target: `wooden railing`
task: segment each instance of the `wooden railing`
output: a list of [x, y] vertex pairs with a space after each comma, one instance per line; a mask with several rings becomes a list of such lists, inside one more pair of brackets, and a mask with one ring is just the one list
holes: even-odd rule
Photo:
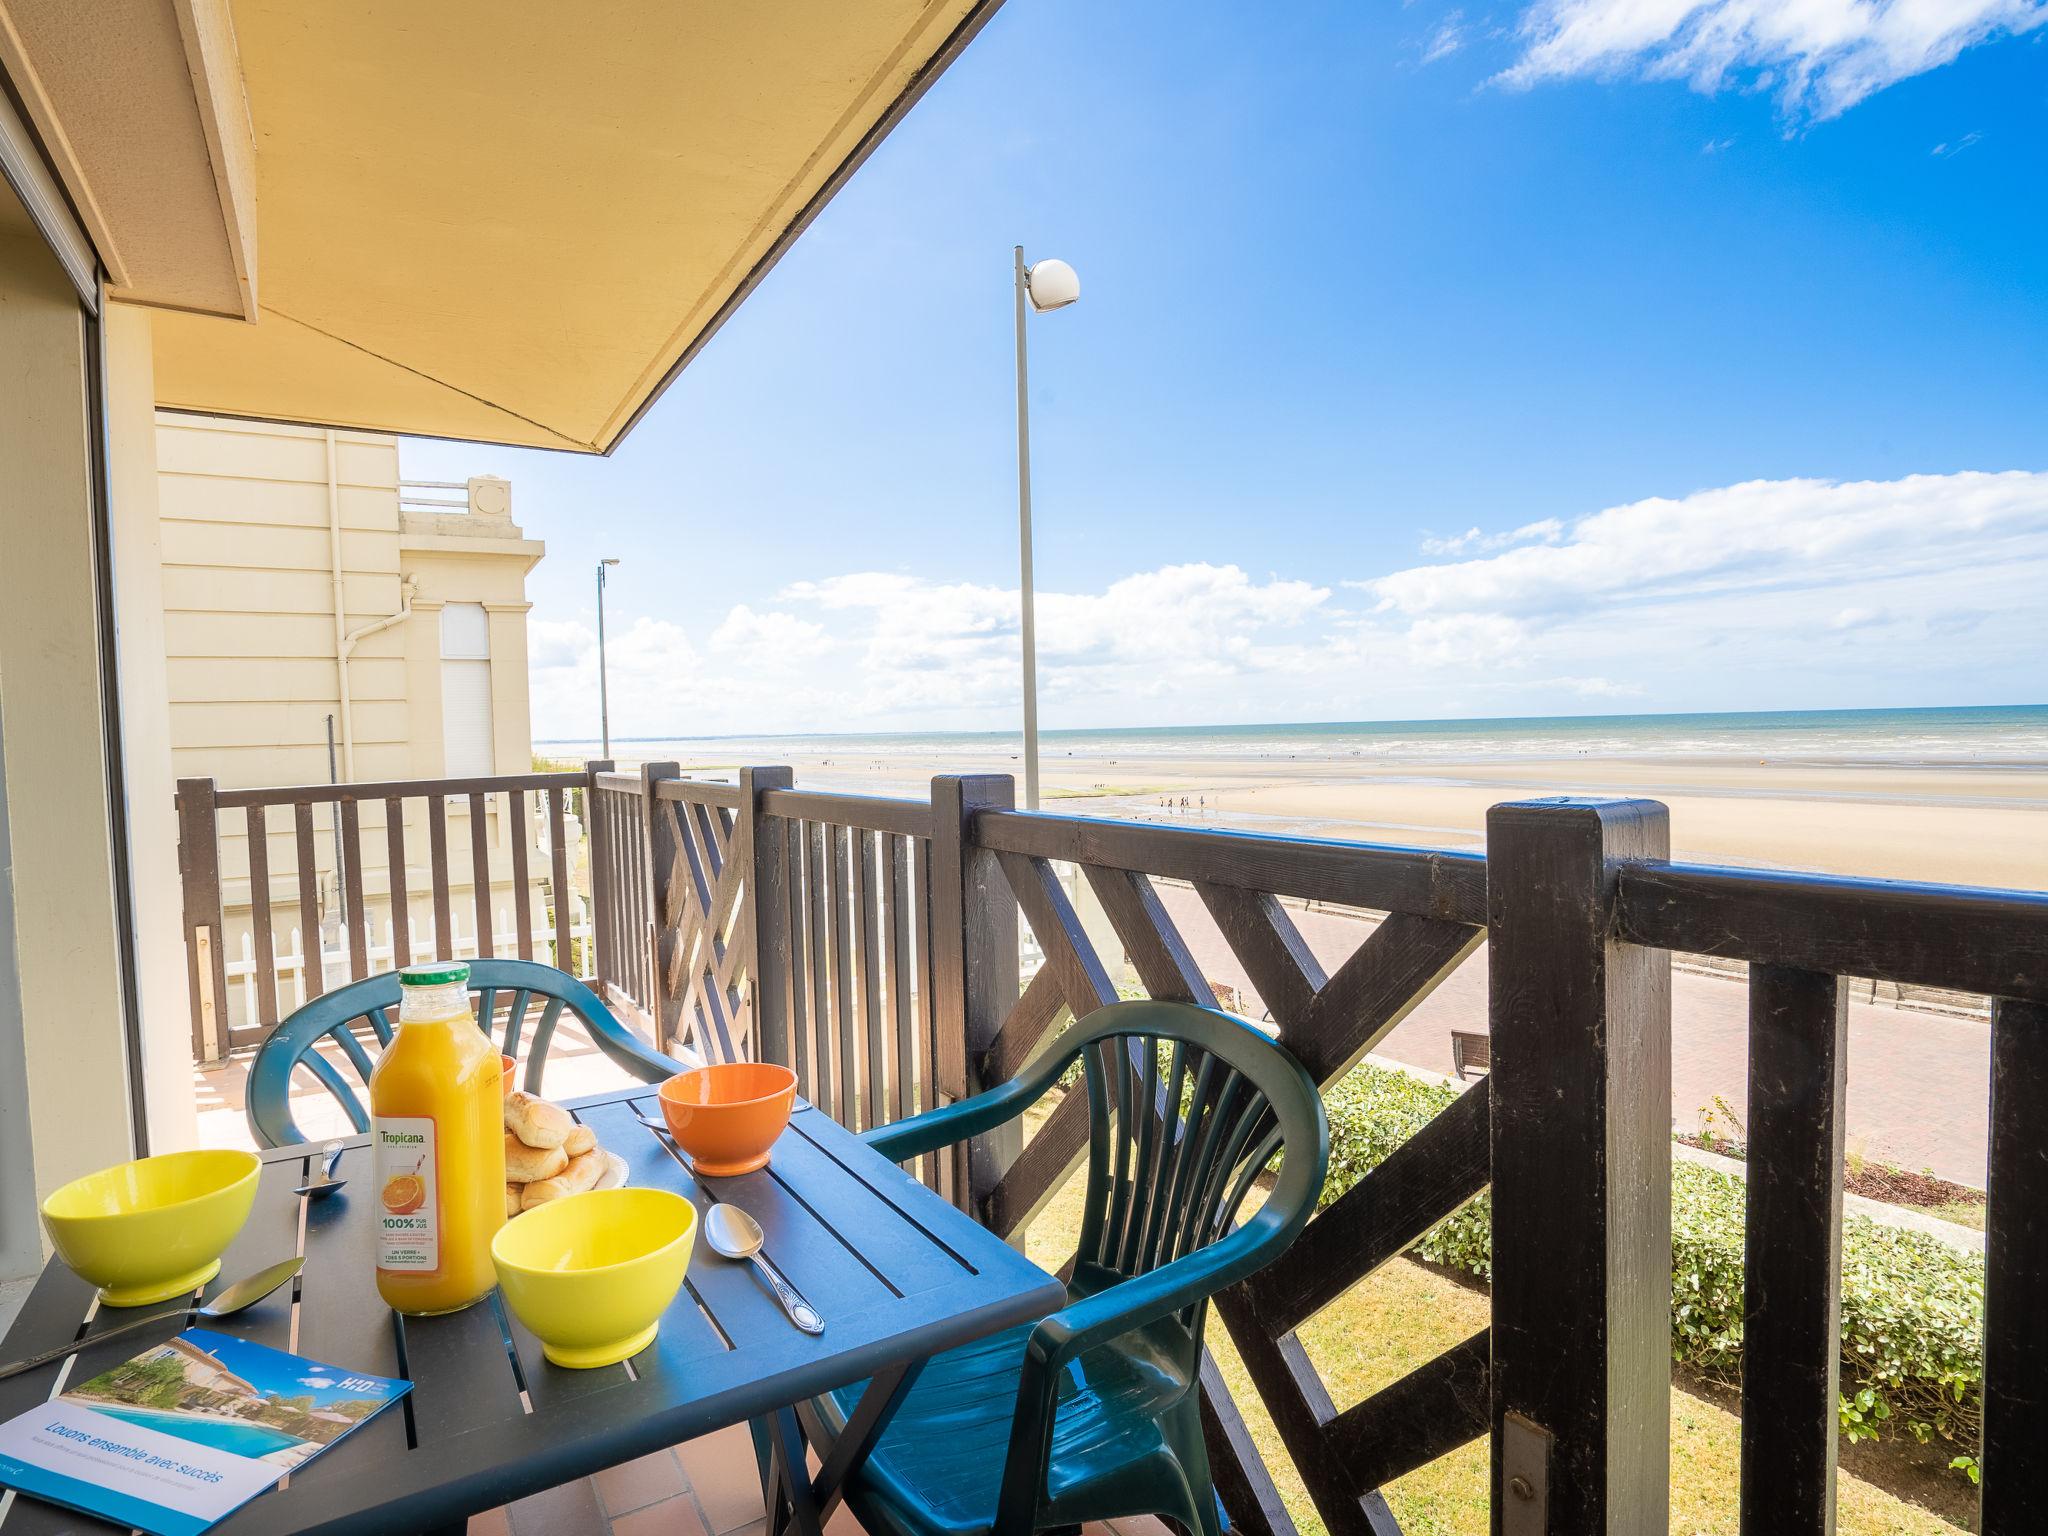
[[[1607, 831], [1601, 909], [1611, 937], [1655, 966], [1673, 949], [1749, 962], [1748, 1182], [1741, 1441], [1742, 1531], [1832, 1531], [1834, 1518], [1847, 1010], [1845, 976], [1971, 993], [1991, 999], [1980, 1506], [1983, 1536], [2048, 1530], [2048, 1304], [2048, 893], [1999, 891], [1723, 869], [1663, 862], [1613, 831], [1629, 814], [1662, 827], [1663, 807], [1640, 801], [1629, 808], [1600, 807]], [[1500, 989], [1496, 982], [1494, 1088], [1527, 1101], [1540, 1090], [1525, 1062], [1503, 1061]], [[1547, 1286], [1517, 1297], [1528, 1327], [1563, 1300]], [[1646, 1263], [1656, 1255], [1640, 1236], [1614, 1237], [1609, 1261]], [[1538, 1393], [1578, 1388], [1598, 1362], [1578, 1359]], [[1495, 1179], [1495, 1212], [1506, 1200], [1512, 1175], [1501, 1165]], [[1633, 1367], [1645, 1386], [1652, 1372], [1646, 1361]]]
[[[1742, 1504], [1744, 1533], [1832, 1529], [1846, 975], [1994, 997], [1983, 1503], [1986, 1533], [2048, 1530], [2048, 1459], [2035, 1404], [2048, 1373], [2048, 1122], [2048, 896], [1725, 871], [1669, 864], [1665, 810], [1650, 802], [1537, 801], [1494, 808], [1486, 856], [1017, 813], [1008, 778], [938, 778], [928, 803], [795, 793], [784, 769], [751, 769], [738, 786], [685, 784], [651, 768], [653, 800], [698, 807], [696, 825], [726, 828], [694, 852], [684, 821], [655, 848], [649, 876], [665, 867], [674, 956], [706, 955], [702, 927], [725, 933], [723, 1009], [746, 1024], [731, 1046], [792, 1064], [816, 1100], [855, 1125], [968, 1093], [1008, 1078], [1071, 1018], [1117, 996], [1118, 979], [1077, 913], [1069, 879], [1084, 881], [1145, 993], [1206, 1001], [1214, 992], [1167, 900], [1185, 883], [1257, 992], [1278, 1036], [1325, 1085], [1339, 1078], [1483, 942], [1489, 948], [1492, 1073], [1315, 1218], [1287, 1256], [1217, 1302], [1248, 1373], [1326, 1527], [1339, 1536], [1383, 1536], [1397, 1529], [1378, 1489], [1473, 1438], [1491, 1437], [1494, 1529], [1502, 1534], [1665, 1531], [1669, 1506], [1671, 950], [1746, 960], [1752, 967], [1749, 1248]], [[1360, 1402], [1338, 1411], [1295, 1330], [1490, 1183], [1494, 1241], [1491, 1327]], [[1028, 1140], [976, 1144], [960, 1165], [920, 1170], [996, 1231], [1016, 1236], [1077, 1165], [1086, 1133], [1078, 1102], [1059, 1106]], [[1212, 1368], [1203, 1379], [1212, 1459], [1234, 1525], [1258, 1536], [1294, 1530], [1236, 1408]], [[1292, 916], [1302, 903], [1383, 913], [1355, 954], [1326, 972]], [[681, 1044], [717, 1053], [694, 962], [678, 958], [666, 972]], [[1044, 955], [1027, 982], [1017, 964], [1020, 916]], [[708, 852], [723, 873], [708, 901], [700, 869]]]
[[[936, 1103], [944, 1069], [955, 1069], [947, 1098], [965, 1091], [958, 1061], [940, 1059], [944, 1031], [934, 1030], [935, 967], [958, 969], [957, 954], [934, 941], [932, 811], [922, 803], [795, 791], [788, 769], [744, 769], [737, 784], [686, 781], [672, 763], [652, 763], [630, 776], [593, 764], [593, 879], [599, 894], [597, 964], [607, 986], [646, 1018], [659, 1048], [712, 1061], [763, 1059], [785, 1062], [798, 1073], [800, 1092], [854, 1129], [888, 1123]], [[954, 1170], [928, 1159], [928, 1180], [951, 1195]], [[961, 927], [956, 901], [948, 925]]]
[[[177, 786], [183, 907], [194, 1053], [201, 1062], [217, 1061], [230, 1050], [258, 1043], [292, 1008], [340, 982], [436, 956], [493, 956], [507, 936], [511, 952], [586, 974], [573, 889], [572, 800], [581, 799], [590, 775], [580, 772], [222, 790], [209, 778], [182, 779]], [[237, 948], [246, 955], [247, 983], [231, 989], [228, 975]], [[331, 974], [327, 958], [338, 949], [346, 958]], [[455, 901], [466, 882], [465, 911]], [[509, 908], [510, 935], [500, 908]]]
[[[1379, 1490], [1395, 1478], [1481, 1436], [1491, 1438], [1493, 1530], [1502, 1536], [1660, 1533], [1669, 1525], [1671, 950], [1747, 961], [1750, 968], [1749, 1190], [1741, 1528], [1747, 1535], [1832, 1529], [1847, 976], [1979, 994], [1993, 998], [1982, 1501], [1987, 1536], [2048, 1530], [2048, 1440], [2039, 1433], [2048, 1341], [2048, 896], [1673, 865], [1664, 809], [1650, 801], [1529, 801], [1491, 810], [1485, 856], [1016, 812], [1008, 777], [938, 777], [926, 802], [798, 792], [786, 768], [743, 769], [736, 784], [687, 780], [669, 763], [624, 776], [596, 763], [566, 782], [589, 787], [596, 974], [674, 1052], [785, 1061], [808, 1097], [853, 1127], [884, 1123], [1006, 1080], [1075, 1017], [1117, 997], [1127, 969], [1149, 996], [1211, 1000], [1187, 925], [1200, 921], [1248, 978], [1277, 1037], [1325, 1086], [1337, 1080], [1484, 942], [1488, 951], [1492, 1073], [1325, 1209], [1279, 1262], [1218, 1299], [1217, 1310], [1321, 1520], [1335, 1536], [1383, 1536], [1398, 1530]], [[1296, 1334], [1306, 1321], [1490, 1184], [1493, 1240], [1491, 1326], [1340, 1412]], [[1078, 1100], [1059, 1104], [1028, 1139], [993, 1137], [914, 1170], [996, 1231], [1016, 1238], [1079, 1163], [1087, 1131]], [[1292, 1536], [1294, 1528], [1236, 1406], [1213, 1367], [1204, 1370], [1205, 1419], [1217, 1481], [1234, 1526], [1254, 1536]], [[1303, 903], [1375, 915], [1355, 953], [1326, 970], [1296, 921]], [[1025, 925], [1044, 959], [1027, 978], [1018, 958]]]

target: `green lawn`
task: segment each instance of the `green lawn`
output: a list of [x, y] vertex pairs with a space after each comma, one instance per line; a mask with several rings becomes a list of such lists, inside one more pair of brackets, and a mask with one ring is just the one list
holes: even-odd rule
[[[1311, 1320], [1300, 1335], [1341, 1410], [1487, 1326], [1488, 1297], [1408, 1259], [1396, 1260]], [[1738, 1536], [1739, 1419], [1721, 1407], [1675, 1386], [1671, 1396], [1672, 1530], [1675, 1536]], [[1401, 1479], [1384, 1491], [1406, 1536], [1485, 1536], [1489, 1529], [1486, 1442], [1479, 1440]], [[1953, 1536], [1960, 1528], [1845, 1471], [1838, 1482], [1838, 1536]], [[1222, 1326], [1212, 1319], [1207, 1339], [1304, 1536], [1321, 1536], [1325, 1529], [1308, 1500]], [[1035, 1262], [1056, 1270], [1072, 1252], [1079, 1225], [1081, 1181], [1076, 1177], [1030, 1228], [1026, 1248]]]

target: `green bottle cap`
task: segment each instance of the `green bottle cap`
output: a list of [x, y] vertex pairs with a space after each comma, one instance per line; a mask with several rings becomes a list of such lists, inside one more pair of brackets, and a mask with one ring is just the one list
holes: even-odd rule
[[438, 961], [404, 966], [399, 973], [401, 986], [428, 986], [467, 982], [470, 972], [468, 964], [460, 961]]

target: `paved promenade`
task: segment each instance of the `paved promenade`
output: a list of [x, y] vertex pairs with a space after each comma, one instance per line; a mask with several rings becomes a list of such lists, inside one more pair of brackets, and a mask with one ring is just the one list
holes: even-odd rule
[[[1988, 1026], [1982, 1022], [1852, 1001], [1848, 1066], [1848, 1141], [1851, 1152], [1974, 1186], [1984, 1185], [1988, 1125]], [[1673, 1122], [1680, 1131], [1696, 1130], [1700, 1111], [1718, 1094], [1743, 1114], [1747, 1073], [1747, 988], [1736, 980], [1679, 971], [1673, 977]], [[1449, 1030], [1486, 1027], [1486, 956], [1482, 946], [1376, 1048], [1378, 1054], [1443, 1074], [1452, 1071]], [[1257, 995], [1192, 890], [1161, 885], [1160, 895], [1208, 978]], [[1358, 919], [1341, 913], [1289, 910], [1325, 970], [1333, 972], [1371, 929]]]

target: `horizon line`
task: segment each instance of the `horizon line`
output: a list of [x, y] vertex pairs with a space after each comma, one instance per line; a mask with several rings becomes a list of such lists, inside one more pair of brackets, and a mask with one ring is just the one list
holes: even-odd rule
[[[1457, 724], [1478, 726], [1581, 721], [1705, 720], [1797, 716], [1861, 716], [1896, 714], [1940, 714], [2048, 710], [2048, 701], [2027, 703], [1801, 708], [1758, 710], [1668, 711], [1537, 715], [1413, 717], [1372, 720], [1312, 720], [1050, 728], [1040, 731], [1041, 738], [1122, 735], [1144, 732], [1186, 732], [1227, 730], [1325, 730], [1349, 728], [1392, 728]], [[613, 737], [614, 744], [677, 741], [740, 741], [766, 739], [863, 739], [891, 736], [980, 736], [1021, 738], [1021, 727], [920, 729], [894, 727], [885, 729], [817, 731], [791, 730], [698, 733], [672, 732]], [[588, 743], [595, 738], [584, 734], [531, 739], [536, 746]]]

